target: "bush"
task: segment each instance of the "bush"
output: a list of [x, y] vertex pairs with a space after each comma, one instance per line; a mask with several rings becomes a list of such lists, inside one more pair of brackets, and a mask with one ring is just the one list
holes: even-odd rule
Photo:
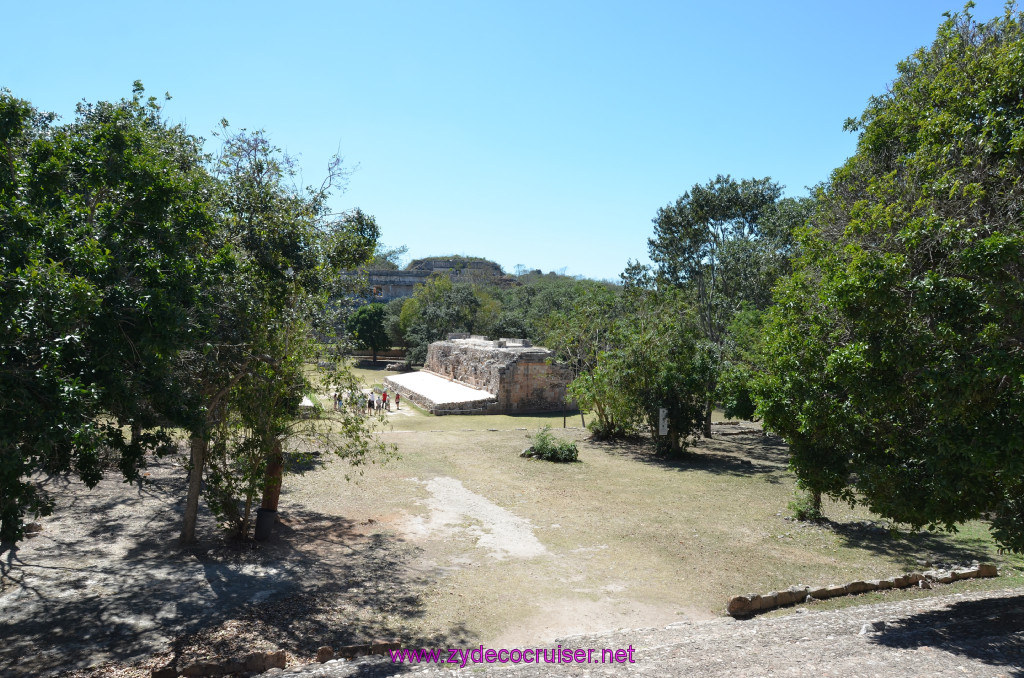
[[611, 422], [594, 417], [587, 423], [586, 427], [591, 433], [594, 439], [600, 441], [618, 439], [635, 435], [636, 431], [628, 429]]
[[798, 489], [794, 494], [794, 499], [787, 506], [796, 520], [811, 522], [818, 522], [823, 520], [824, 516], [821, 506], [821, 495], [812, 491], [804, 491]]
[[576, 444], [568, 441], [557, 441], [550, 431], [550, 426], [546, 426], [531, 438], [533, 444], [522, 453], [521, 457], [540, 459], [560, 463], [578, 462], [578, 450]]

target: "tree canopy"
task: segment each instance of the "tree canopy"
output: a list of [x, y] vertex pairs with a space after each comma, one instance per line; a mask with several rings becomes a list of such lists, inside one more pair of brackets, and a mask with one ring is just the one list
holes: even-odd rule
[[[659, 284], [672, 286], [685, 291], [697, 313], [698, 322], [704, 337], [717, 353], [713, 363], [729, 366], [728, 356], [733, 342], [727, 332], [734, 315], [744, 306], [760, 310], [771, 303], [771, 289], [776, 278], [787, 270], [792, 229], [805, 211], [801, 202], [790, 200], [780, 203], [782, 188], [769, 178], [736, 180], [726, 175], [719, 175], [705, 185], [697, 184], [671, 204], [659, 210], [654, 220], [654, 237], [648, 240], [651, 259], [655, 264]], [[711, 436], [711, 412], [716, 401], [719, 368], [714, 369], [705, 407], [703, 428], [705, 437]], [[731, 390], [726, 399], [733, 399], [745, 389], [741, 371], [732, 370], [726, 384]]]
[[376, 362], [377, 352], [390, 347], [390, 337], [385, 326], [386, 316], [386, 307], [382, 304], [367, 304], [358, 308], [347, 321], [347, 328], [358, 346], [372, 351], [374, 363]]
[[[27, 478], [33, 471], [75, 472], [88, 483], [96, 483], [102, 472], [101, 450], [113, 447], [123, 472], [131, 477], [143, 459], [142, 430], [181, 414], [174, 384], [173, 357], [190, 337], [192, 308], [212, 266], [210, 243], [216, 225], [209, 199], [214, 185], [204, 168], [199, 140], [162, 120], [155, 99], [144, 99], [139, 84], [132, 98], [116, 103], [80, 104], [74, 122], [62, 126], [6, 92], [0, 92], [0, 211], [3, 236], [0, 240], [0, 369], [0, 538], [20, 537], [23, 513], [45, 509], [46, 501]], [[127, 442], [119, 429], [130, 424], [134, 434]], [[148, 447], [160, 442], [149, 436]]]
[[[294, 187], [292, 162], [271, 145], [262, 132], [225, 134], [222, 152], [214, 158], [202, 153], [202, 140], [163, 119], [159, 103], [137, 83], [130, 99], [79, 105], [74, 120], [64, 125], [3, 90], [0, 95], [0, 358], [0, 541], [20, 538], [25, 516], [47, 511], [49, 502], [32, 478], [35, 473], [75, 473], [91, 487], [113, 460], [127, 479], [135, 478], [147, 452], [162, 449], [172, 427], [186, 430], [192, 441], [193, 470], [183, 535], [190, 542], [209, 442], [221, 443], [224, 463], [206, 470], [207, 489], [243, 469], [238, 460], [255, 450], [245, 483], [248, 494], [267, 483], [260, 473], [294, 420], [301, 397], [313, 389], [301, 366], [315, 349], [309, 337], [330, 337], [332, 305], [327, 303], [339, 270], [359, 265], [373, 254], [379, 233], [374, 221], [359, 211], [334, 216], [328, 208], [328, 197], [346, 176], [339, 159], [332, 163], [321, 187]], [[368, 422], [344, 420], [331, 447], [356, 462], [372, 450]], [[224, 507], [238, 499], [229, 490]]]
[[947, 17], [931, 46], [919, 50], [899, 65], [899, 76], [885, 94], [872, 98], [864, 113], [846, 126], [860, 134], [856, 152], [819, 191], [811, 227], [800, 236], [794, 274], [780, 286], [766, 326], [765, 371], [758, 390], [765, 422], [790, 442], [795, 470], [807, 488], [865, 502], [876, 513], [913, 525], [950, 527], [972, 518], [991, 516], [994, 534], [1005, 546], [1024, 549], [1024, 345], [1024, 66], [1022, 15], [1008, 7], [1004, 15], [987, 23], [976, 22], [968, 11]]

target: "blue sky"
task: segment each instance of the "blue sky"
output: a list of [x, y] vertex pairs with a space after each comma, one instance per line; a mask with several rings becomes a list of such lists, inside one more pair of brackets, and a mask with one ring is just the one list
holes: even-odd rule
[[[138, 78], [151, 94], [172, 93], [166, 115], [206, 138], [223, 116], [235, 127], [264, 128], [278, 145], [299, 157], [305, 183], [320, 183], [329, 156], [339, 149], [349, 165], [358, 167], [336, 208], [360, 207], [376, 217], [388, 245], [408, 245], [410, 258], [453, 253], [487, 257], [511, 270], [517, 265], [597, 278], [616, 278], [629, 259], [645, 260], [655, 212], [692, 186], [723, 172], [738, 178], [772, 176], [793, 196], [802, 195], [853, 152], [856, 139], [841, 128], [896, 76], [896, 63], [932, 40], [944, 12], [962, 6], [934, 0], [691, 3], [687, 2], [210, 2], [143, 3], [137, 2], [16, 2], [4, 10], [6, 28], [0, 44], [0, 87], [69, 119], [77, 101], [125, 98]], [[985, 20], [1003, 12], [1001, 0], [980, 0], [973, 14]]]

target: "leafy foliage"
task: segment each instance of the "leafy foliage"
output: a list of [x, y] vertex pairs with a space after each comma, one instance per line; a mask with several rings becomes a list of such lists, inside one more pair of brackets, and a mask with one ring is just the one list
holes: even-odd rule
[[[154, 99], [144, 100], [138, 83], [133, 98], [115, 103], [80, 104], [74, 122], [61, 126], [5, 92], [0, 94], [0, 216], [4, 223], [0, 246], [0, 313], [5, 320], [0, 337], [0, 390], [2, 401], [0, 491], [0, 539], [19, 538], [24, 513], [45, 510], [46, 502], [26, 479], [34, 470], [55, 473], [74, 471], [89, 485], [98, 482], [102, 472], [99, 449], [113, 448], [125, 477], [135, 477], [146, 449], [154, 449], [164, 438], [140, 429], [166, 422], [179, 412], [172, 370], [173, 355], [189, 340], [190, 310], [211, 262], [204, 247], [215, 227], [207, 200], [213, 184], [204, 170], [199, 140], [164, 122]], [[133, 436], [126, 441], [118, 425], [132, 426]]]
[[899, 64], [899, 76], [886, 94], [873, 98], [860, 119], [848, 121], [848, 128], [860, 132], [857, 151], [819, 192], [813, 228], [801, 234], [794, 274], [780, 287], [766, 324], [764, 359], [767, 370], [758, 387], [764, 421], [790, 442], [795, 470], [806, 488], [864, 502], [881, 515], [915, 526], [954, 528], [958, 522], [990, 515], [995, 536], [1008, 547], [1024, 549], [1024, 459], [1020, 454], [1024, 433], [1024, 234], [1021, 216], [1024, 203], [1024, 38], [1021, 15], [1009, 7], [1003, 16], [981, 25], [967, 12], [950, 16], [939, 28], [935, 42]]
[[764, 308], [770, 300], [771, 271], [762, 270], [772, 262], [757, 254], [761, 248], [760, 225], [766, 214], [772, 211], [782, 189], [768, 178], [737, 181], [728, 176], [720, 175], [705, 185], [695, 185], [673, 204], [660, 209], [655, 220], [655, 235], [649, 241], [651, 257], [658, 267], [658, 274], [673, 285], [691, 287], [699, 313], [700, 324], [706, 337], [717, 345], [723, 343], [726, 327], [739, 304], [745, 301]]
[[388, 348], [392, 344], [385, 325], [386, 317], [386, 307], [382, 304], [367, 304], [358, 308], [347, 321], [347, 328], [358, 346], [371, 350], [373, 354], [373, 359], [376, 363], [377, 352]]
[[532, 444], [520, 456], [527, 458], [535, 458], [558, 463], [569, 463], [578, 461], [578, 450], [575, 443], [568, 441], [557, 441], [551, 432], [550, 426], [546, 426], [531, 438]]
[[[764, 309], [771, 303], [771, 286], [779, 275], [787, 271], [795, 222], [806, 217], [807, 201], [780, 200], [781, 187], [769, 178], [737, 181], [728, 176], [719, 175], [705, 185], [695, 185], [674, 203], [659, 210], [655, 221], [655, 235], [648, 241], [652, 261], [656, 263], [658, 279], [664, 283], [686, 291], [696, 310], [700, 329], [705, 339], [715, 347], [718, 360], [729, 357], [731, 340], [727, 330], [734, 316], [742, 308]], [[748, 414], [752, 408], [743, 384], [747, 372], [741, 359], [724, 361], [728, 406], [733, 414]], [[703, 427], [705, 436], [710, 436], [711, 412], [717, 393], [717, 371], [707, 391], [709, 398], [705, 405]]]
[[[373, 218], [357, 209], [336, 216], [326, 208], [331, 189], [346, 176], [337, 161], [330, 165], [327, 180], [318, 188], [301, 189], [289, 182], [295, 173], [291, 159], [272, 146], [262, 132], [227, 134], [217, 164], [223, 220], [232, 242], [233, 274], [210, 300], [220, 321], [206, 327], [206, 350], [181, 362], [183, 366], [198, 358], [199, 371], [189, 371], [206, 414], [191, 428], [193, 479], [198, 479], [205, 468], [208, 504], [240, 537], [247, 535], [252, 504], [257, 493], [264, 492], [264, 508], [276, 508], [285, 441], [298, 438], [308, 446], [316, 442], [358, 463], [352, 452], [388, 454], [386, 445], [367, 445], [373, 423], [345, 410], [299, 412], [302, 397], [320, 390], [336, 390], [350, 377], [342, 363], [331, 372], [336, 383], [314, 384], [304, 368], [320, 351], [319, 339], [328, 338], [341, 319], [331, 317], [329, 299], [338, 271], [363, 262], [374, 251], [379, 231]], [[182, 541], [192, 541], [198, 497], [198, 482], [191, 483]], [[327, 435], [334, 428], [342, 429], [344, 436]]]
[[798, 488], [794, 494], [794, 498], [787, 506], [796, 520], [813, 522], [822, 520], [824, 517], [822, 510], [821, 499], [821, 494], [816, 492], [808, 492]]
[[[181, 427], [190, 433], [194, 466], [183, 533], [190, 539], [209, 443], [228, 461], [209, 471], [210, 486], [241, 488], [263, 483], [259, 470], [291, 429], [302, 394], [314, 391], [302, 367], [311, 354], [312, 335], [329, 339], [336, 322], [327, 303], [338, 270], [360, 264], [373, 253], [379, 233], [374, 220], [358, 211], [333, 216], [327, 206], [332, 190], [344, 184], [346, 173], [337, 158], [321, 187], [301, 189], [291, 184], [295, 168], [260, 132], [227, 135], [222, 153], [213, 159], [202, 153], [202, 141], [163, 119], [159, 103], [136, 82], [131, 99], [79, 105], [74, 121], [61, 125], [4, 90], [0, 96], [0, 366], [0, 540], [19, 539], [25, 515], [47, 511], [48, 499], [31, 480], [33, 473], [74, 473], [91, 486], [100, 480], [109, 450], [127, 480], [136, 477], [148, 451], [162, 451], [168, 438], [162, 427]], [[340, 414], [332, 424], [332, 449], [356, 463], [386, 447], [374, 442], [368, 420]]]
[[[572, 351], [579, 374], [567, 391], [580, 407], [592, 411], [591, 430], [599, 439], [631, 435], [646, 429], [653, 434], [660, 451], [679, 456], [685, 449], [685, 439], [701, 427], [705, 405], [717, 368], [717, 350], [701, 338], [682, 292], [671, 288], [658, 290], [645, 270], [634, 268], [625, 277], [625, 289], [618, 295], [594, 288], [589, 301], [581, 300], [575, 312], [560, 325], [560, 345]], [[667, 410], [668, 431], [666, 436], [658, 435], [661, 409]]]
[[425, 361], [427, 348], [431, 342], [443, 339], [451, 332], [473, 332], [476, 326], [476, 315], [482, 304], [471, 283], [453, 283], [447, 275], [435, 274], [430, 277], [426, 283], [417, 287], [413, 296], [404, 302], [400, 316], [400, 323], [408, 347], [407, 362], [421, 364]]

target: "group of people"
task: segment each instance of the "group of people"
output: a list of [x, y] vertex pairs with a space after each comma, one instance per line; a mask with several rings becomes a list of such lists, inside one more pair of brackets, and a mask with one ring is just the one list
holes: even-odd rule
[[[386, 389], [379, 394], [371, 391], [364, 401], [367, 412], [371, 414], [391, 410], [391, 400]], [[340, 392], [336, 392], [333, 397], [333, 406], [335, 411], [341, 410], [343, 406], [344, 400]], [[394, 401], [396, 409], [400, 409], [401, 396], [399, 392], [394, 394]]]
[[[369, 413], [385, 411], [390, 411], [391, 407], [391, 400], [386, 389], [379, 394], [370, 393], [367, 400], [367, 410]], [[396, 393], [394, 400], [396, 409], [400, 409], [400, 403], [401, 397], [400, 393]]]

